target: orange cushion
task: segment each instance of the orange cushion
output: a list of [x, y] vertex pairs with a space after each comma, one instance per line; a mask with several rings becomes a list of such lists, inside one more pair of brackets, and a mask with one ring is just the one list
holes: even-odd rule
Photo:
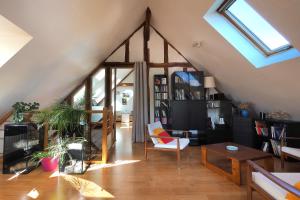
[[[300, 200], [300, 198], [289, 192], [288, 192], [286, 196], [286, 200]], [[300, 190], [300, 182], [298, 182], [293, 186], [296, 188], [299, 190]]]
[[[157, 136], [170, 137], [170, 135], [162, 128], [156, 128], [155, 130], [154, 128], [153, 135]], [[165, 144], [170, 142], [174, 140], [173, 138], [157, 138], [158, 142], [162, 144]]]

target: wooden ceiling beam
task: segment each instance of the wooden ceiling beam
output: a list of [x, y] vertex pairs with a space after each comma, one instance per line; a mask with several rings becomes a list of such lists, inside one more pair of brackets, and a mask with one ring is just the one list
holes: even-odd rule
[[[172, 62], [170, 63], [148, 63], [148, 66], [151, 68], [157, 68], [174, 67], [187, 67], [193, 68], [193, 67], [190, 63], [184, 62]], [[104, 61], [103, 66], [108, 67], [127, 68], [133, 68], [135, 63], [133, 62], [105, 62]]]
[[5, 113], [0, 117], [0, 125], [1, 125], [8, 120], [8, 119], [13, 113], [13, 111], [9, 111]]

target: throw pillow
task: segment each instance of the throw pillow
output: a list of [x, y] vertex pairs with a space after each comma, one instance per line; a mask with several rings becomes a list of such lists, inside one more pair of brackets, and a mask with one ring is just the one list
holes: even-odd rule
[[[168, 137], [172, 137], [162, 128], [156, 128], [155, 130], [154, 128], [153, 135], [157, 136]], [[162, 144], [166, 144], [174, 140], [173, 138], [157, 138], [158, 142]]]

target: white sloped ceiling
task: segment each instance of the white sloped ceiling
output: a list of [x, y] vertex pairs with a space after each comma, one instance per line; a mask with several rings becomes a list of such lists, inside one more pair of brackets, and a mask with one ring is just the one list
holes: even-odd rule
[[68, 94], [79, 82], [107, 56], [135, 29], [143, 22], [146, 5], [146, 1], [140, 0], [117, 0], [113, 1], [109, 0], [40, 0], [36, 1], [32, 0], [0, 0], [0, 14], [31, 35], [33, 39], [13, 57], [13, 58], [0, 68], [0, 115], [11, 109], [11, 105], [18, 101], [37, 101], [41, 103], [43, 107], [49, 105]]
[[[186, 1], [182, 0], [152, 0], [148, 2], [152, 12], [153, 19], [152, 24], [178, 49], [194, 64], [198, 67], [205, 67], [205, 69], [216, 77], [219, 89], [236, 101], [249, 101], [253, 103], [257, 111], [264, 111], [268, 112], [281, 110], [290, 113], [295, 120], [300, 120], [300, 95], [299, 91], [300, 81], [300, 58], [295, 59], [271, 65], [261, 69], [256, 69], [233, 47], [216, 31], [202, 18], [215, 0], [190, 0]], [[281, 1], [273, 0], [249, 0], [248, 2], [275, 27], [299, 50], [300, 48], [300, 11], [300, 1], [296, 0]], [[201, 41], [203, 45], [199, 48], [192, 48], [193, 41]]]
[[[281, 110], [290, 113], [295, 120], [300, 120], [300, 108], [298, 104], [300, 100], [299, 86], [300, 62], [299, 58], [271, 65], [261, 69], [256, 69], [202, 18], [215, 0], [86, 0], [41, 0], [37, 1], [29, 0], [0, 0], [0, 14], [10, 20], [32, 36], [32, 40], [7, 63], [0, 70], [0, 115], [9, 109], [13, 103], [20, 100], [27, 101], [40, 101], [44, 107], [66, 95], [72, 89], [125, 38], [144, 20], [144, 12], [148, 5], [152, 12], [152, 24], [180, 51], [197, 67], [204, 68], [217, 79], [218, 88], [235, 101], [249, 101], [253, 103], [258, 111], [274, 111]], [[248, 2], [253, 6], [297, 48], [300, 49], [300, 11], [300, 1], [296, 0], [281, 1], [275, 0], [249, 0]], [[192, 47], [193, 41], [201, 41], [201, 48]]]

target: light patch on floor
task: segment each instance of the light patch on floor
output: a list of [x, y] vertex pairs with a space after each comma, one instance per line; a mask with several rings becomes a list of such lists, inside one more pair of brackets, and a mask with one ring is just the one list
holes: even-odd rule
[[136, 163], [141, 161], [139, 160], [118, 160], [113, 163], [103, 164], [94, 164], [90, 165], [90, 166], [87, 171], [91, 171], [100, 169], [104, 168], [108, 168], [113, 167], [124, 165]]
[[85, 197], [100, 198], [114, 198], [114, 196], [102, 188], [94, 182], [80, 178], [74, 176], [68, 175], [63, 175], [62, 177], [83, 196]]
[[39, 193], [35, 188], [31, 190], [27, 195], [29, 197], [33, 199], [37, 199], [39, 197]]

